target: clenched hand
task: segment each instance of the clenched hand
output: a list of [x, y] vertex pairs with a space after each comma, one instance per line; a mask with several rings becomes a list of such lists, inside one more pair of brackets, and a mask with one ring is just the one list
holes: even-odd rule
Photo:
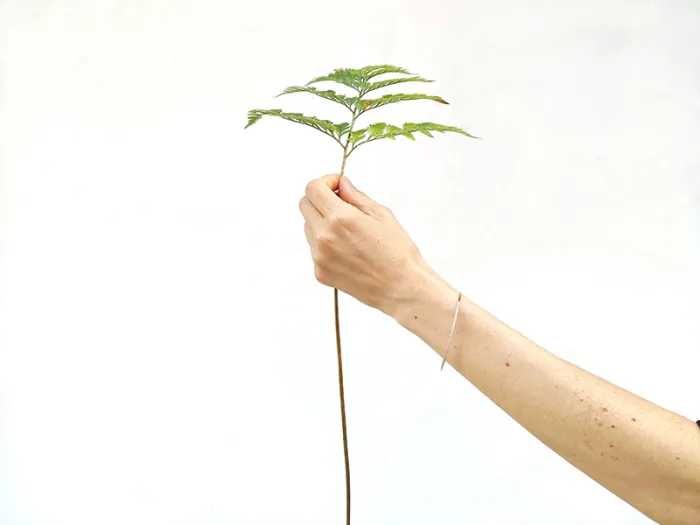
[[426, 283], [437, 277], [424, 261], [415, 245], [389, 209], [379, 204], [354, 187], [347, 178], [336, 175], [330, 175], [313, 181], [307, 185], [305, 195], [300, 202], [300, 209], [305, 219], [304, 229], [315, 267], [315, 275], [318, 281], [325, 285], [336, 288], [389, 315], [394, 316], [399, 305], [411, 300]]

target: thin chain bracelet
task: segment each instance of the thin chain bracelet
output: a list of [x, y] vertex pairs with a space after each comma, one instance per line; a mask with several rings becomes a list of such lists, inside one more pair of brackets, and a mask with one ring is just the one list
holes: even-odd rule
[[441, 371], [445, 364], [451, 344], [453, 337], [458, 317], [461, 301], [462, 295], [460, 291], [458, 298], [454, 316], [453, 321], [444, 356], [440, 369]]

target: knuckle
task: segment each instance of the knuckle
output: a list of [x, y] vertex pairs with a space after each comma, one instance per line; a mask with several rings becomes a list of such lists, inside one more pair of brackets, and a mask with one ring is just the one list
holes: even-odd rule
[[329, 275], [327, 271], [322, 266], [316, 265], [314, 269], [314, 276], [318, 282], [325, 285], [329, 285], [330, 281]]
[[326, 249], [331, 245], [332, 241], [332, 236], [325, 232], [321, 232], [316, 235], [316, 239], [315, 239], [317, 247], [321, 249]]
[[352, 217], [345, 215], [336, 214], [328, 217], [328, 222], [332, 230], [345, 229], [352, 224]]
[[315, 185], [316, 181], [311, 181], [306, 185], [305, 190], [305, 194], [308, 195], [312, 193], [315, 187]]
[[389, 208], [385, 206], [381, 205], [379, 207], [379, 213], [381, 217], [389, 219], [395, 219], [395, 217], [393, 211]]
[[332, 215], [327, 217], [327, 222], [329, 226], [331, 229], [335, 229], [341, 226], [342, 220], [340, 216], [336, 215]]
[[324, 257], [322, 253], [317, 249], [313, 249], [311, 252], [311, 258], [315, 265], [320, 265], [324, 263]]

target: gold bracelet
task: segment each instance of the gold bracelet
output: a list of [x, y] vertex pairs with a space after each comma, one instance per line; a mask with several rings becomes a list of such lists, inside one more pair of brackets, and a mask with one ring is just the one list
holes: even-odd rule
[[444, 356], [441, 366], [440, 370], [442, 370], [446, 361], [453, 337], [460, 307], [462, 295], [460, 291], [458, 298], [454, 316], [453, 321]]

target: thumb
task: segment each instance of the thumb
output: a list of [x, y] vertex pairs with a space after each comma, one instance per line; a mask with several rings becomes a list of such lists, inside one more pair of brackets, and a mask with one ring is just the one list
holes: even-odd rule
[[347, 177], [344, 176], [340, 178], [338, 189], [338, 195], [342, 200], [368, 214], [372, 214], [378, 208], [378, 204], [373, 200], [355, 187]]

